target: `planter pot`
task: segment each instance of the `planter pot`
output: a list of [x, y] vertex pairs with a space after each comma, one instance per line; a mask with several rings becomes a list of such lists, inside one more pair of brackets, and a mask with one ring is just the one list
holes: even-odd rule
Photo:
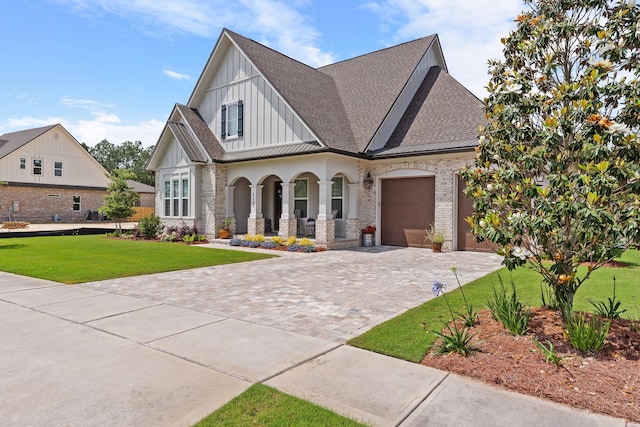
[[230, 231], [227, 229], [220, 229], [219, 232], [219, 237], [222, 239], [228, 239], [230, 236]]
[[441, 252], [442, 250], [442, 243], [432, 243], [432, 251], [435, 252]]
[[375, 246], [375, 234], [362, 234], [362, 246], [365, 247], [370, 247]]

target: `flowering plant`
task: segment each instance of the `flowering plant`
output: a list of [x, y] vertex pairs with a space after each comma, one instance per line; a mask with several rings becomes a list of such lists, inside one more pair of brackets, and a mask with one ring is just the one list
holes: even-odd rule
[[374, 226], [369, 225], [367, 226], [361, 230], [363, 234], [374, 234], [376, 231], [376, 227]]

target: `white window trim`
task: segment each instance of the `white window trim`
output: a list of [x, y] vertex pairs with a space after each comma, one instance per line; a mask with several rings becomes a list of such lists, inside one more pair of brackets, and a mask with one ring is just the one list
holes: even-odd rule
[[332, 188], [333, 190], [333, 185], [336, 185], [336, 181], [333, 180], [336, 178], [340, 178], [342, 182], [341, 189], [341, 195], [339, 196], [335, 196], [331, 195], [331, 200], [341, 200], [341, 204], [342, 206], [341, 210], [342, 216], [341, 218], [333, 218], [336, 220], [340, 221], [344, 220], [345, 200], [345, 177], [342, 175], [337, 175], [332, 178], [333, 183]]
[[[81, 212], [82, 210], [82, 199], [81, 195], [73, 195], [72, 198], [72, 208], [71, 208], [73, 212]], [[79, 209], [73, 209], [77, 203], [78, 208]], [[76, 204], [75, 200], [76, 196], [78, 199], [78, 201]]]
[[[32, 170], [31, 168], [32, 175], [37, 176], [43, 176], [44, 174], [44, 162], [42, 158], [32, 158]], [[39, 175], [35, 173], [35, 169], [36, 167], [35, 163], [36, 161], [40, 161], [40, 167], [39, 165], [40, 171]]]

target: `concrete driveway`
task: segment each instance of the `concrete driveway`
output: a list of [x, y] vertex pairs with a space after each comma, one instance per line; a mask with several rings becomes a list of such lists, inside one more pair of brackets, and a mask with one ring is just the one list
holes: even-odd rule
[[[2, 425], [16, 426], [33, 425], [168, 426], [191, 425], [256, 382], [275, 380], [284, 373], [336, 350], [345, 340], [432, 297], [429, 287], [436, 278], [452, 285], [456, 282], [448, 267], [458, 264], [460, 277], [464, 283], [499, 267], [499, 258], [485, 254], [459, 253], [436, 254], [420, 249], [373, 248], [366, 250], [331, 251], [314, 254], [286, 254], [276, 259], [69, 286], [0, 272], [0, 385]], [[376, 425], [391, 425], [422, 402], [431, 389], [419, 386], [415, 393], [399, 394], [390, 405], [388, 396], [380, 395], [388, 408], [369, 419]], [[405, 362], [396, 361], [414, 377], [417, 371], [432, 379], [443, 374]], [[437, 385], [441, 382], [428, 380], [417, 383]]]

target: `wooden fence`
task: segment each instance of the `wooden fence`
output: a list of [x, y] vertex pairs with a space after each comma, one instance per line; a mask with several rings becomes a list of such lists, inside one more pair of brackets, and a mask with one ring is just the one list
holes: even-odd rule
[[132, 222], [136, 222], [140, 220], [141, 218], [147, 216], [152, 215], [156, 212], [155, 211], [154, 207], [133, 207], [136, 212], [134, 215], [127, 219], [127, 221]]

